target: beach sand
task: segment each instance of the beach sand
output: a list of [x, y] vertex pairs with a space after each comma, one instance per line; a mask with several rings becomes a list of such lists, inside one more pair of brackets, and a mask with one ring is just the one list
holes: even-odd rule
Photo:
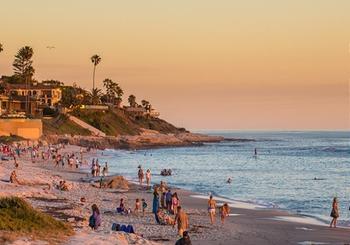
[[[17, 185], [7, 182], [14, 166], [13, 161], [3, 161], [0, 165], [0, 196], [8, 196], [13, 195], [23, 197], [35, 207], [60, 219], [70, 222], [77, 233], [63, 243], [65, 244], [174, 244], [178, 238], [176, 229], [171, 226], [157, 225], [151, 212], [152, 204], [152, 192], [132, 183], [128, 191], [115, 189], [102, 189], [94, 187], [89, 183], [88, 166], [83, 169], [55, 167], [52, 160], [43, 161], [39, 159], [34, 163], [30, 162], [29, 154], [18, 159], [19, 167], [16, 171], [19, 179], [28, 182], [40, 184], [48, 183], [52, 185], [66, 179], [71, 188], [69, 191], [61, 191], [54, 188], [49, 189], [43, 185]], [[193, 244], [318, 244], [350, 244], [349, 234], [350, 230], [343, 228], [331, 229], [326, 225], [313, 220], [294, 215], [285, 211], [264, 208], [253, 205], [246, 205], [232, 201], [231, 214], [226, 220], [225, 224], [221, 225], [218, 213], [215, 225], [211, 225], [207, 212], [207, 200], [200, 198], [200, 194], [180, 189], [172, 188], [172, 192], [178, 192], [182, 208], [189, 216], [190, 227], [189, 232]], [[136, 198], [145, 198], [148, 205], [146, 215], [120, 215], [115, 213], [115, 209], [119, 204], [120, 198], [124, 198], [128, 207], [133, 210]], [[94, 202], [99, 207], [102, 215], [102, 226], [96, 231], [92, 231], [88, 226], [88, 218], [91, 213], [91, 206]], [[112, 232], [111, 227], [113, 222], [133, 225], [137, 235], [129, 235], [122, 232]], [[31, 240], [27, 238], [20, 238], [12, 244], [46, 244], [41, 242]], [[80, 147], [70, 145], [60, 152], [80, 152]], [[84, 153], [84, 158], [89, 161], [96, 154], [92, 153]], [[87, 202], [79, 201], [83, 196]], [[218, 198], [218, 203], [225, 201]]]

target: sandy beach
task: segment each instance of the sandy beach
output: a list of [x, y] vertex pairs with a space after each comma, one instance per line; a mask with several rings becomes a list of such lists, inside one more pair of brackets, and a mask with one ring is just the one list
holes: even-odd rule
[[[65, 244], [173, 244], [178, 238], [177, 229], [170, 226], [156, 224], [152, 210], [152, 192], [143, 186], [129, 183], [129, 190], [100, 188], [94, 187], [91, 183], [91, 174], [89, 175], [89, 166], [85, 165], [80, 169], [65, 167], [55, 167], [52, 159], [42, 161], [40, 157], [32, 164], [29, 154], [24, 154], [18, 160], [19, 166], [16, 171], [19, 179], [31, 184], [20, 185], [9, 183], [9, 177], [14, 168], [13, 160], [0, 162], [0, 196], [16, 196], [23, 197], [35, 207], [57, 218], [71, 223], [76, 234], [61, 242]], [[349, 230], [345, 228], [330, 229], [327, 224], [323, 224], [313, 219], [294, 215], [284, 211], [236, 202], [229, 200], [231, 212], [224, 225], [220, 224], [220, 216], [216, 214], [216, 224], [211, 226], [207, 211], [207, 197], [196, 193], [174, 187], [170, 190], [178, 193], [182, 207], [189, 217], [189, 234], [193, 244], [348, 244], [350, 240], [348, 235]], [[148, 204], [145, 216], [138, 214], [120, 215], [115, 212], [121, 198], [125, 199], [127, 207], [134, 208], [135, 200], [144, 198]], [[102, 224], [97, 231], [92, 231], [88, 226], [88, 219], [91, 213], [91, 204], [96, 204], [100, 209], [102, 217]], [[114, 222], [133, 225], [136, 235], [112, 231], [111, 227]], [[19, 238], [11, 244], [48, 244], [42, 241], [34, 241], [29, 238]], [[81, 148], [73, 145], [67, 145], [60, 153], [78, 153]], [[62, 191], [53, 187], [62, 180], [68, 181], [69, 191]], [[84, 161], [91, 162], [91, 158], [97, 157], [95, 152], [84, 153]], [[225, 199], [216, 198], [219, 206], [224, 203]], [[80, 201], [82, 197], [86, 199], [85, 203]], [[49, 184], [52, 188], [48, 189], [45, 184]]]

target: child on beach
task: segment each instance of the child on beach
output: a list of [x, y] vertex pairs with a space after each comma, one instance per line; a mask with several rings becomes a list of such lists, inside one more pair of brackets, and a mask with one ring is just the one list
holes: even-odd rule
[[134, 211], [135, 215], [138, 215], [138, 211], [139, 212], [141, 208], [141, 204], [139, 199], [137, 198], [135, 203], [135, 207]]
[[142, 199], [142, 209], [143, 217], [145, 215], [145, 211], [147, 207], [147, 203], [146, 203], [145, 199]]
[[128, 210], [126, 208], [124, 203], [124, 199], [122, 197], [120, 200], [120, 204], [118, 208], [117, 209], [117, 213], [123, 214], [127, 214]]
[[225, 220], [225, 219], [229, 214], [230, 211], [229, 206], [227, 203], [223, 203], [225, 204], [221, 207], [220, 211], [221, 215], [221, 221], [223, 225]]

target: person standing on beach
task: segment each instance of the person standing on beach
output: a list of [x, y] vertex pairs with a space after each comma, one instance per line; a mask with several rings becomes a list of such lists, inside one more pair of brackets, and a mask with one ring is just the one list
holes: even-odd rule
[[216, 201], [214, 200], [212, 195], [210, 195], [210, 197], [208, 201], [208, 211], [210, 218], [210, 219], [212, 226], [215, 222], [215, 217], [216, 205]]
[[149, 189], [150, 185], [151, 177], [151, 173], [150, 169], [147, 169], [146, 174], [146, 178], [147, 186]]
[[182, 237], [184, 232], [187, 230], [188, 230], [189, 226], [188, 217], [186, 213], [182, 210], [181, 206], [178, 206], [177, 209], [177, 214], [176, 214], [173, 226], [174, 228], [176, 223], [178, 224], [178, 235]]
[[169, 212], [171, 211], [172, 201], [172, 194], [170, 189], [169, 188], [165, 196], [166, 208]]
[[336, 228], [337, 220], [339, 216], [338, 206], [338, 202], [336, 197], [334, 197], [333, 200], [332, 206], [332, 210], [330, 215], [332, 218], [332, 220], [330, 224], [330, 228], [332, 228], [332, 224], [334, 228]]
[[162, 180], [160, 183], [161, 202], [159, 203], [161, 203], [161, 207], [164, 208], [166, 207], [165, 202], [166, 187], [164, 182]]
[[175, 216], [177, 213], [177, 207], [179, 207], [180, 203], [179, 204], [179, 199], [177, 193], [175, 192], [172, 196], [172, 208], [171, 208]]
[[141, 165], [139, 166], [138, 175], [140, 186], [142, 186], [144, 177], [144, 173], [142, 168]]
[[157, 214], [159, 207], [159, 196], [158, 189], [156, 186], [154, 189], [153, 195], [153, 199], [152, 212], [154, 213], [155, 217], [157, 223], [160, 224], [160, 222], [158, 218]]

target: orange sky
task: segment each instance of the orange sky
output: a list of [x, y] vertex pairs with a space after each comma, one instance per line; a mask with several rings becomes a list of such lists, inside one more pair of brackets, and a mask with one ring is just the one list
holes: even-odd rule
[[[162, 0], [134, 1], [106, 0], [102, 1], [74, 0], [49, 1], [45, 0], [23, 1], [4, 0], [1, 4], [0, 24], [0, 41], [4, 46], [4, 52], [0, 53], [0, 74], [11, 74], [13, 57], [17, 50], [24, 45], [32, 46], [35, 52], [34, 63], [37, 79], [57, 79], [69, 84], [75, 82], [88, 89], [92, 84], [92, 65], [89, 58], [96, 53], [103, 57], [97, 69], [96, 77], [100, 85], [104, 77], [119, 81], [128, 96], [131, 92], [139, 99], [148, 99], [161, 113], [162, 117], [177, 125], [192, 129], [349, 129], [350, 55], [349, 51], [350, 33], [350, 0], [274, 1], [190, 0], [166, 1]], [[51, 51], [45, 47], [50, 45], [57, 47]]]

